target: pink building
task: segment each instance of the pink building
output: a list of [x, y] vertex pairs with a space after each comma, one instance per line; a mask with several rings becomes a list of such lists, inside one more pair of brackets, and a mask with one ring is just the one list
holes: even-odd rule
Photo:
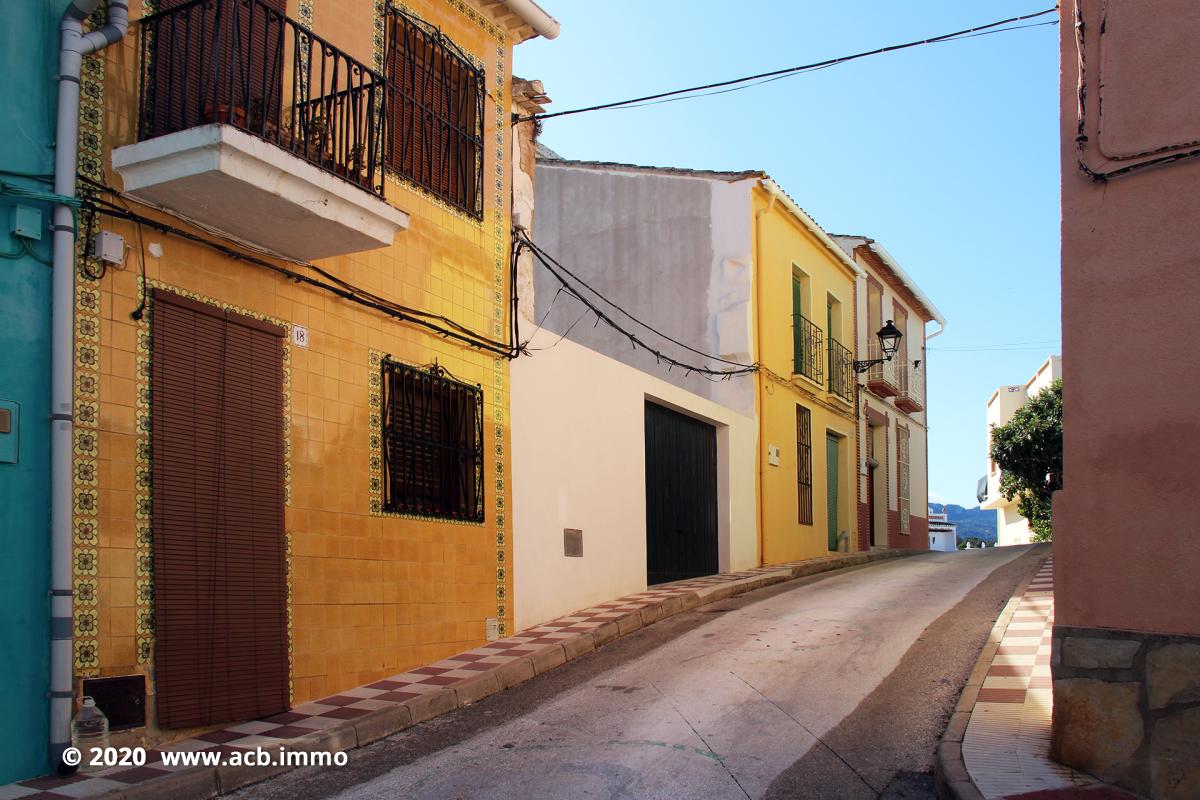
[[1200, 310], [1200, 157], [1200, 19], [1200, 5], [1191, 0], [1065, 0], [1061, 7], [1062, 264], [1065, 448], [1065, 487], [1055, 498], [1054, 755], [1061, 761], [1156, 798], [1200, 798], [1200, 492], [1194, 482], [1196, 452], [1200, 443], [1200, 341], [1195, 334]]

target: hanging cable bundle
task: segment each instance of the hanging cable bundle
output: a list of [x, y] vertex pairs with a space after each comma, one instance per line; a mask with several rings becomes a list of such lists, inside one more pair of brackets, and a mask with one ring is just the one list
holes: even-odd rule
[[[595, 325], [602, 322], [629, 340], [635, 350], [641, 348], [654, 356], [657, 362], [667, 364], [669, 370], [676, 368], [684, 369], [689, 375], [694, 373], [712, 380], [726, 380], [736, 376], [754, 373], [760, 368], [757, 364], [746, 364], [703, 352], [660, 331], [635, 316], [608, 298], [537, 246], [525, 233], [519, 231], [514, 234], [518, 246], [533, 252], [535, 259], [561, 284], [560, 292], [565, 292], [585, 305], [584, 317], [590, 314], [596, 317]], [[707, 360], [728, 364], [729, 368], [713, 368], [680, 360], [649, 344], [635, 333], [622, 326], [613, 316], [622, 316], [659, 338]], [[588, 299], [583, 290], [595, 296], [598, 302]], [[602, 304], [614, 310], [612, 314], [601, 308]], [[575, 326], [582, 320], [583, 316], [570, 327]]]

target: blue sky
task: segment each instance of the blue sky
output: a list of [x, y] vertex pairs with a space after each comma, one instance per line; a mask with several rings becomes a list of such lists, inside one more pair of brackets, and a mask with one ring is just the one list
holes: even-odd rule
[[[885, 54], [727, 94], [630, 110], [605, 111], [545, 121], [542, 141], [565, 157], [708, 169], [763, 169], [772, 175], [828, 232], [864, 234], [882, 242], [947, 317], [947, 332], [929, 343], [930, 497], [973, 507], [975, 483], [986, 469], [985, 403], [997, 385], [1025, 382], [1049, 353], [1060, 351], [1058, 100], [1057, 26], [1045, 26]], [[543, 0], [543, 6], [563, 24], [557, 40], [536, 39], [515, 49], [514, 74], [543, 80], [555, 111], [727, 79], [937, 35], [1049, 7], [1049, 1], [970, 3], [929, 0], [919, 3], [873, 0], [850, 3], [605, 0]]]

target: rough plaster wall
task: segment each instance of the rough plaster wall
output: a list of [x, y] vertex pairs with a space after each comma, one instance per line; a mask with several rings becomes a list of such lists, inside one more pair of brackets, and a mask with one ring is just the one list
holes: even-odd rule
[[[532, 231], [535, 196], [533, 180], [536, 160], [534, 135], [536, 126], [531, 122], [515, 125], [512, 146], [512, 214], [513, 224], [528, 231]], [[516, 289], [519, 300], [518, 313], [526, 320], [534, 319], [534, 288], [533, 284], [534, 262], [532, 253], [523, 252], [517, 264]], [[526, 113], [528, 109], [513, 105], [514, 113]]]
[[[715, 336], [716, 347], [715, 354], [726, 360], [748, 364], [754, 361], [754, 333], [752, 329], [753, 275], [750, 193], [756, 179], [731, 183], [711, 181], [711, 227], [713, 256], [708, 308], [711, 335]], [[755, 413], [754, 378], [747, 375], [716, 383], [713, 399], [744, 414]]]
[[[748, 203], [740, 213], [728, 202], [730, 198], [713, 199], [712, 180], [539, 164], [536, 173], [536, 205], [539, 217], [534, 237], [540, 247], [630, 313], [701, 352], [717, 354], [723, 349], [715, 311], [738, 306], [740, 282], [749, 285], [748, 269], [738, 261], [748, 261], [748, 231], [740, 246], [728, 242], [736, 235], [736, 213], [749, 216]], [[635, 350], [627, 338], [587, 314], [582, 303], [562, 293], [555, 302], [560, 283], [546, 270], [538, 266], [534, 276], [536, 316], [548, 330], [561, 334], [571, 329], [570, 339], [699, 395], [749, 414], [753, 404], [752, 379], [742, 378], [719, 384], [677, 368], [670, 371], [645, 349]], [[703, 359], [661, 340], [623, 317], [622, 322], [642, 338], [683, 361]], [[730, 214], [714, 227], [712, 216], [714, 205]], [[719, 252], [713, 250], [716, 239], [728, 247]], [[727, 333], [725, 346], [731, 346], [733, 333]], [[739, 383], [730, 399], [730, 386]], [[606, 313], [620, 315], [608, 307]]]

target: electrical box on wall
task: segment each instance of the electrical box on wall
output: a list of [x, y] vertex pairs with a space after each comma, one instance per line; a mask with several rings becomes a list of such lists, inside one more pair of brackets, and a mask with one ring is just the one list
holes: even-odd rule
[[125, 259], [126, 247], [124, 237], [112, 231], [101, 231], [93, 236], [90, 252], [91, 257], [109, 264], [122, 265]]
[[575, 557], [579, 558], [583, 557], [583, 533], [581, 529], [564, 529], [564, 557]]
[[19, 404], [13, 401], [0, 400], [0, 464], [14, 464], [18, 462], [19, 452]]
[[775, 445], [768, 445], [767, 452], [767, 461], [770, 466], [780, 466], [780, 448]]
[[20, 205], [11, 206], [10, 229], [13, 236], [34, 240], [41, 240], [43, 227], [41, 210], [35, 207]]

